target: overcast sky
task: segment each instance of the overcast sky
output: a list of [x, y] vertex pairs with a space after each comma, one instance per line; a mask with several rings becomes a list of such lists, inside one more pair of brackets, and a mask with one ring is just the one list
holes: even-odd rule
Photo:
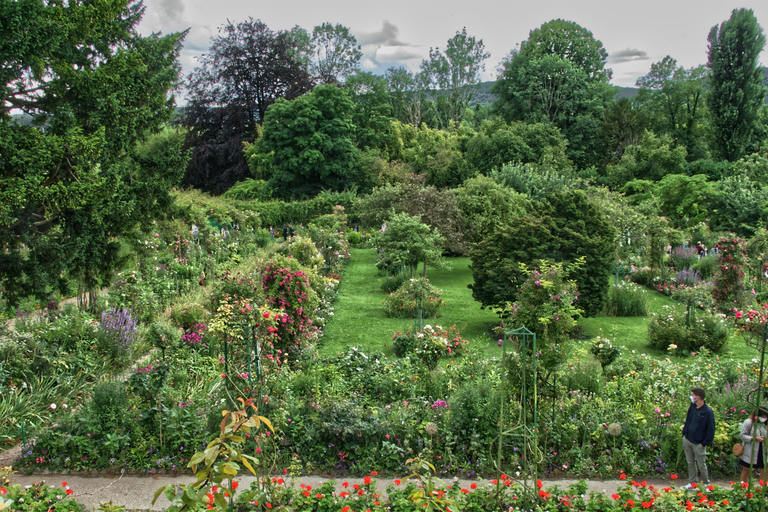
[[[733, 8], [751, 8], [764, 30], [768, 24], [768, 0], [741, 2], [729, 0], [524, 0], [387, 0], [143, 0], [147, 9], [140, 28], [143, 33], [160, 32], [166, 33], [189, 29], [181, 58], [185, 74], [196, 67], [196, 56], [206, 52], [212, 35], [229, 20], [235, 23], [251, 17], [259, 19], [274, 31], [289, 29], [297, 25], [309, 30], [325, 22], [340, 23], [350, 28], [364, 51], [362, 68], [381, 74], [388, 68], [403, 66], [416, 72], [431, 47], [444, 48], [447, 41], [466, 25], [468, 34], [482, 40], [490, 54], [482, 80], [494, 80], [500, 60], [528, 36], [530, 31], [548, 21], [559, 18], [575, 22], [592, 32], [609, 53], [608, 65], [613, 71], [612, 84], [633, 87], [636, 79], [649, 71], [650, 65], [670, 55], [687, 68], [707, 63], [707, 36], [711, 27], [728, 19]], [[768, 65], [768, 50], [761, 54], [761, 65]]]

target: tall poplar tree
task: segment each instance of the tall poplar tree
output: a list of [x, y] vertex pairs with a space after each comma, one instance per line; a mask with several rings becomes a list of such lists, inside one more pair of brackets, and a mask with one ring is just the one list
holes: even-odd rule
[[710, 92], [707, 98], [712, 117], [715, 149], [722, 158], [733, 162], [746, 154], [751, 143], [758, 116], [766, 96], [766, 90], [758, 64], [758, 58], [765, 45], [765, 36], [751, 9], [733, 10], [730, 18], [719, 26], [713, 26], [708, 36], [709, 46], [708, 68], [712, 71], [709, 83]]

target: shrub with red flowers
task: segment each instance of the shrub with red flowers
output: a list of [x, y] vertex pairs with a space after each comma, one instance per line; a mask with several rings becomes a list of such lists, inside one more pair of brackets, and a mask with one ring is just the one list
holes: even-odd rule
[[720, 252], [720, 270], [716, 275], [712, 296], [716, 303], [723, 311], [739, 305], [743, 298], [744, 288], [743, 280], [745, 273], [743, 269], [747, 261], [747, 241], [737, 237], [732, 238], [724, 237], [714, 246]]
[[262, 279], [262, 289], [265, 294], [265, 302], [279, 313], [280, 320], [277, 324], [276, 338], [273, 342], [276, 349], [284, 351], [288, 351], [303, 348], [308, 342], [316, 337], [318, 329], [313, 324], [312, 316], [319, 304], [318, 295], [311, 285], [309, 273], [296, 261], [291, 258], [280, 258], [273, 261], [268, 262], [261, 273]]

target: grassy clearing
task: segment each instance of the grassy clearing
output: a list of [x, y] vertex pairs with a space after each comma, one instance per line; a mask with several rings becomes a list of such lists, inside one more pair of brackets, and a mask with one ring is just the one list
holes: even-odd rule
[[[579, 324], [584, 330], [585, 335], [592, 337], [601, 335], [610, 339], [614, 345], [623, 346], [631, 350], [661, 358], [669, 357], [668, 353], [649, 346], [647, 339], [647, 326], [653, 313], [660, 314], [665, 306], [672, 306], [677, 305], [682, 308], [686, 307], [664, 295], [654, 291], [647, 291], [650, 315], [645, 317], [613, 317], [601, 316], [580, 319]], [[736, 359], [751, 359], [756, 357], [756, 351], [746, 346], [743, 339], [733, 333], [720, 355], [732, 357]]]
[[[382, 303], [385, 295], [380, 288], [383, 278], [374, 267], [378, 257], [374, 249], [352, 249], [352, 257], [344, 272], [342, 284], [334, 305], [335, 311], [333, 319], [326, 325], [321, 352], [325, 354], [334, 354], [350, 346], [363, 346], [371, 350], [389, 353], [392, 334], [397, 331], [413, 330], [414, 324], [413, 319], [386, 317]], [[426, 323], [441, 325], [445, 327], [455, 324], [464, 338], [473, 341], [475, 350], [490, 351], [496, 346], [487, 333], [488, 325], [498, 321], [498, 317], [490, 310], [480, 308], [480, 304], [475, 302], [467, 285], [472, 282], [469, 258], [449, 258], [450, 269], [438, 270], [428, 269], [428, 277], [433, 285], [443, 290], [443, 298], [446, 303], [438, 319], [428, 319]]]
[[[376, 270], [377, 255], [374, 249], [353, 249], [351, 260], [345, 270], [340, 291], [334, 304], [335, 314], [326, 326], [321, 352], [325, 354], [334, 354], [352, 346], [361, 346], [373, 351], [378, 351], [390, 354], [391, 337], [394, 332], [414, 329], [413, 319], [387, 318], [382, 305], [385, 296], [380, 287], [384, 278]], [[446, 327], [455, 324], [464, 338], [470, 340], [474, 351], [490, 356], [499, 355], [498, 343], [489, 335], [489, 326], [499, 321], [498, 316], [488, 309], [483, 310], [472, 297], [471, 290], [467, 287], [472, 281], [469, 258], [449, 258], [449, 269], [440, 270], [428, 269], [428, 276], [432, 284], [442, 290], [446, 304], [438, 319], [431, 319], [426, 322]], [[587, 336], [593, 337], [601, 334], [611, 339], [614, 344], [661, 358], [669, 357], [668, 353], [651, 348], [647, 342], [647, 327], [650, 317], [599, 317], [580, 319], [579, 323]], [[756, 352], [745, 345], [742, 337], [733, 335], [721, 354], [739, 359], [753, 359]], [[664, 295], [648, 290], [648, 303], [651, 313], [660, 313], [664, 306], [671, 306], [677, 303]]]

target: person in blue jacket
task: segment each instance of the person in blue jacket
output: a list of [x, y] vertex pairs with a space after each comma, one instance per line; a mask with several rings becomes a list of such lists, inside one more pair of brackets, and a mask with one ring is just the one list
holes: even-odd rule
[[715, 431], [715, 424], [714, 411], [705, 403], [706, 391], [702, 388], [696, 387], [691, 389], [691, 404], [688, 409], [685, 423], [682, 430], [683, 442], [683, 447], [688, 466], [688, 484], [681, 487], [686, 490], [693, 489], [693, 484], [697, 482], [697, 467], [703, 486], [709, 485], [709, 477], [706, 462], [706, 447], [713, 443]]

